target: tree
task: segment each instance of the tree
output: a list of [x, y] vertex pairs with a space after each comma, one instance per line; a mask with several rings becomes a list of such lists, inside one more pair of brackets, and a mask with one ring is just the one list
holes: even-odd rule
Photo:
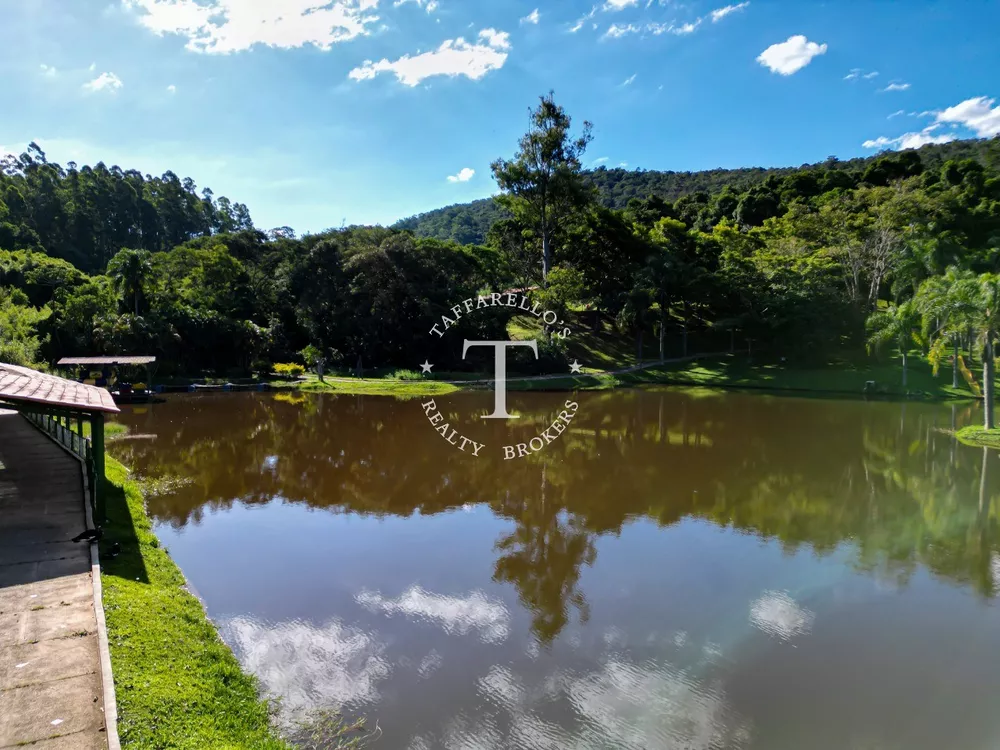
[[542, 242], [542, 279], [544, 283], [553, 264], [553, 242], [563, 220], [590, 200], [591, 193], [582, 176], [581, 158], [591, 140], [591, 124], [585, 121], [582, 133], [575, 140], [570, 134], [571, 119], [554, 100], [553, 92], [543, 96], [537, 109], [531, 111], [529, 130], [519, 141], [519, 151], [513, 160], [497, 159], [490, 167], [502, 193], [496, 201], [512, 213], [521, 224], [533, 230]]
[[968, 329], [971, 322], [976, 279], [974, 273], [953, 266], [948, 268], [944, 275], [931, 277], [921, 284], [916, 299], [924, 315], [924, 335], [931, 343], [929, 359], [936, 371], [948, 343], [952, 344], [952, 387], [958, 387], [958, 371], [959, 339]]
[[[982, 348], [983, 370], [984, 426], [988, 429], [995, 429], [994, 407], [995, 399], [995, 345], [1000, 325], [1000, 274], [987, 273], [977, 276], [950, 267], [945, 276], [925, 281], [920, 290], [919, 298], [928, 314], [942, 316], [943, 322], [932, 330], [931, 362], [935, 364], [940, 360], [945, 343], [951, 340], [957, 357], [957, 336], [964, 331], [971, 330], [975, 340]], [[953, 374], [953, 383], [958, 380]]]
[[921, 328], [921, 314], [914, 300], [908, 300], [898, 305], [891, 305], [886, 309], [874, 313], [868, 318], [867, 325], [869, 333], [868, 343], [870, 349], [877, 349], [884, 344], [892, 342], [897, 344], [902, 358], [902, 384], [905, 389], [907, 382], [907, 354], [911, 341], [918, 341], [917, 335]]
[[152, 276], [153, 270], [150, 252], [143, 250], [123, 249], [112, 258], [108, 265], [108, 274], [111, 278], [115, 288], [125, 303], [132, 301], [134, 305], [134, 314], [139, 316], [140, 300], [144, 293], [145, 286]]

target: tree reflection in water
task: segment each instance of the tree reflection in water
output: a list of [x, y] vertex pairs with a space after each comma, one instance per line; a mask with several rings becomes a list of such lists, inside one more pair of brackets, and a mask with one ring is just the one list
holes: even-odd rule
[[[497, 540], [494, 579], [515, 586], [539, 642], [549, 645], [575, 616], [585, 623], [591, 614], [579, 580], [584, 567], [594, 565], [598, 537], [619, 534], [632, 519], [647, 519], [664, 527], [692, 517], [778, 542], [790, 552], [807, 546], [820, 557], [848, 544], [858, 569], [904, 585], [919, 568], [992, 599], [998, 586], [997, 473], [989, 470], [996, 455], [960, 446], [943, 429], [977, 420], [974, 407], [786, 399], [691, 390], [580, 394], [581, 407], [569, 430], [541, 453], [516, 461], [471, 457], [440, 440], [428, 426], [418, 402], [377, 397], [271, 394], [221, 394], [175, 397], [165, 404], [122, 413], [134, 433], [155, 434], [157, 439], [117, 442], [114, 453], [144, 476], [179, 476], [193, 480], [149, 501], [155, 519], [178, 528], [199, 523], [207, 510], [282, 501], [338, 513], [403, 517], [435, 514], [481, 505], [514, 526]], [[522, 417], [514, 426], [492, 425], [491, 445], [512, 441], [506, 429], [525, 440], [552, 422], [565, 400], [561, 394], [511, 394]], [[438, 403], [447, 420], [472, 423], [482, 394], [458, 394]]]

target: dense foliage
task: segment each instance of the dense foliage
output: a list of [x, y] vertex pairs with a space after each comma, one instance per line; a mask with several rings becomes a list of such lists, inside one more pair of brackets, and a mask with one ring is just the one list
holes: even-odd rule
[[[797, 169], [675, 175], [579, 169], [588, 134], [571, 135], [570, 119], [550, 95], [543, 98], [516, 154], [493, 165], [504, 193], [496, 199], [507, 215], [497, 215], [481, 245], [424, 238], [401, 228], [353, 227], [297, 238], [288, 227], [265, 233], [254, 229], [246, 209], [167, 175], [156, 179], [117, 169], [64, 167], [49, 163], [37, 148], [5, 162], [0, 185], [0, 357], [13, 362], [51, 361], [72, 354], [155, 353], [166, 371], [231, 373], [269, 370], [273, 362], [412, 367], [429, 355], [443, 369], [461, 365], [460, 353], [427, 332], [456, 303], [481, 291], [530, 287], [545, 306], [576, 318], [591, 330], [633, 340], [638, 357], [651, 345], [663, 357], [688, 354], [706, 335], [755, 351], [763, 347], [788, 358], [822, 357], [832, 350], [920, 346], [939, 361], [990, 354], [995, 333], [992, 274], [1000, 272], [1000, 141], [972, 141]], [[458, 337], [497, 338], [509, 320], [460, 320]], [[668, 184], [717, 186], [669, 201], [655, 192]], [[653, 195], [627, 198], [626, 177]], [[560, 357], [559, 342], [543, 340], [549, 362]]]
[[[632, 198], [655, 196], [669, 202], [700, 193], [709, 195], [721, 192], [728, 187], [730, 191], [742, 192], [772, 176], [781, 178], [794, 173], [822, 170], [838, 170], [861, 175], [880, 155], [841, 161], [833, 156], [821, 163], [798, 167], [717, 169], [694, 172], [684, 172], [600, 167], [584, 172], [585, 179], [597, 189], [599, 202], [607, 208], [624, 209]], [[493, 224], [504, 217], [504, 212], [491, 198], [441, 208], [401, 220], [393, 226], [413, 231], [416, 235], [456, 241], [462, 244], [482, 243]], [[948, 160], [961, 161], [967, 159], [985, 161], [988, 155], [988, 145], [985, 141], [965, 140], [924, 146], [918, 152], [925, 169], [937, 170]]]
[[195, 236], [253, 228], [247, 207], [223, 197], [216, 199], [207, 187], [198, 195], [195, 183], [189, 178], [182, 180], [170, 171], [159, 177], [144, 176], [136, 170], [124, 171], [116, 166], [108, 168], [102, 163], [78, 168], [72, 161], [65, 167], [48, 162], [43, 151], [33, 142], [19, 158], [9, 155], [0, 160], [0, 248], [36, 250], [69, 261], [85, 272], [103, 271], [111, 257], [123, 247], [157, 251], [168, 250]]

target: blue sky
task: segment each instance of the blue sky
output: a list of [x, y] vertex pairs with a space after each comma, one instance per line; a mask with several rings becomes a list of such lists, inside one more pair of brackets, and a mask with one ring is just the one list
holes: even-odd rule
[[489, 162], [512, 154], [538, 96], [551, 88], [575, 120], [595, 123], [587, 164], [673, 170], [793, 165], [958, 137], [988, 136], [1000, 132], [999, 4], [994, 2], [833, 2], [609, 0], [570, 0], [542, 5], [533, 0], [0, 0], [1, 53], [0, 149], [17, 152], [36, 139], [52, 161], [113, 164], [158, 174], [168, 169], [248, 205], [259, 228], [288, 225], [301, 232], [354, 223], [387, 223], [418, 212], [493, 194]]

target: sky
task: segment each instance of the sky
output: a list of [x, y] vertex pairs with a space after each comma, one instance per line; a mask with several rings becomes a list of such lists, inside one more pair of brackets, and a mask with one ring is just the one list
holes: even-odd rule
[[584, 165], [683, 171], [748, 166], [785, 166], [1000, 133], [1000, 2], [762, 0], [725, 4], [725, 0], [558, 0], [272, 0], [0, 0], [0, 82], [0, 152], [19, 153], [34, 139], [53, 162], [116, 165], [158, 175], [168, 170], [248, 206], [258, 228], [289, 226], [301, 234], [349, 224], [380, 223], [495, 194], [490, 162], [512, 156], [539, 96], [551, 90], [577, 124], [592, 121], [595, 132]]

